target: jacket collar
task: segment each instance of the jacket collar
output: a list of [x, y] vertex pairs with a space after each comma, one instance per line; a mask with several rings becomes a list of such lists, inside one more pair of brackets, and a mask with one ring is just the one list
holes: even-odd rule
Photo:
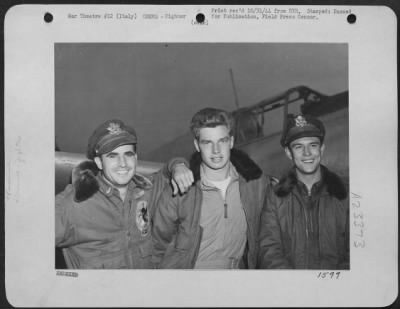
[[[341, 200], [345, 199], [347, 196], [347, 191], [345, 186], [341, 180], [338, 175], [330, 171], [325, 166], [321, 165], [321, 180], [313, 189], [313, 193], [317, 191], [321, 193], [322, 187], [326, 188], [326, 192], [331, 195]], [[293, 191], [294, 187], [302, 187], [301, 182], [297, 180], [296, 173], [294, 167], [275, 187], [274, 191], [278, 197], [282, 197], [286, 196]]]
[[105, 195], [109, 197], [113, 195], [113, 193], [115, 190], [114, 186], [105, 179], [103, 175], [100, 174], [102, 173], [98, 173], [96, 177], [96, 179], [99, 185], [99, 191], [103, 193]]
[[[239, 175], [243, 177], [247, 181], [254, 180], [260, 178], [262, 174], [262, 170], [260, 168], [247, 154], [240, 150], [233, 148], [231, 151], [230, 160], [233, 166], [236, 170]], [[190, 168], [193, 172], [195, 183], [201, 178], [200, 168], [202, 161], [200, 153], [196, 151], [192, 156], [190, 160]]]
[[[75, 194], [74, 198], [76, 202], [81, 202], [86, 200], [93, 196], [97, 192], [99, 191], [109, 197], [113, 194], [114, 190], [113, 186], [104, 180], [100, 174], [97, 166], [93, 160], [87, 160], [82, 162], [75, 167], [73, 171], [75, 181], [73, 183], [75, 190]], [[139, 174], [135, 174], [132, 180], [133, 181], [132, 186], [137, 187], [141, 189], [148, 190], [153, 186], [152, 182], [144, 176]]]

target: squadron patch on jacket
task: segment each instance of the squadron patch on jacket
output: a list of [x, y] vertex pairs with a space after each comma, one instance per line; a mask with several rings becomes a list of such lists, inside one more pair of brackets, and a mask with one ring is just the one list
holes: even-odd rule
[[149, 222], [148, 203], [147, 201], [142, 200], [137, 202], [136, 213], [136, 224], [141, 233], [142, 236], [146, 236], [149, 232], [150, 226], [149, 227]]

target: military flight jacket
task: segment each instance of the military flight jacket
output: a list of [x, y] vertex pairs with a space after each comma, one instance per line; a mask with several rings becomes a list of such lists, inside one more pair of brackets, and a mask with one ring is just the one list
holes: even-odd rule
[[73, 184], [68, 185], [65, 190], [56, 196], [55, 221], [55, 236], [56, 246], [61, 247], [68, 268], [92, 269], [103, 268], [107, 269], [136, 268], [143, 269], [154, 268], [152, 261], [152, 246], [151, 221], [157, 201], [165, 186], [169, 186], [169, 169], [173, 164], [186, 161], [176, 158], [166, 167], [148, 178], [140, 175], [135, 175], [133, 180], [129, 183], [125, 202], [120, 199], [118, 191], [105, 181], [91, 161], [87, 161], [81, 164], [80, 178]]
[[[197, 153], [192, 156], [190, 167], [194, 174], [195, 184], [185, 195], [172, 197], [170, 188], [165, 188], [154, 216], [153, 232], [154, 248], [154, 261], [158, 268], [190, 269], [194, 267], [197, 258], [202, 236], [202, 229], [200, 225], [200, 220], [202, 200], [202, 193], [200, 181], [200, 168], [201, 160], [200, 155]], [[258, 251], [258, 234], [260, 214], [265, 197], [266, 187], [270, 180], [264, 175], [259, 167], [244, 153], [236, 149], [231, 150], [231, 161], [239, 175], [239, 187], [240, 195], [247, 222], [247, 243], [244, 255], [240, 264], [240, 268], [255, 268]]]

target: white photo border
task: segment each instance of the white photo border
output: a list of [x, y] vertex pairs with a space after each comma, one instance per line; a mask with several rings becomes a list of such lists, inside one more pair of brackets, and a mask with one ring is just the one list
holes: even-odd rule
[[[168, 6], [121, 5], [115, 6], [95, 5], [21, 5], [13, 7], [7, 12], [5, 22], [5, 211], [5, 274], [7, 299], [14, 306], [68, 307], [197, 306], [261, 306], [265, 307], [288, 306], [387, 306], [397, 297], [397, 217], [397, 88], [396, 15], [388, 7], [346, 6], [336, 10], [349, 10], [357, 16], [357, 23], [350, 25], [344, 14], [321, 14], [317, 20], [277, 20], [223, 19], [219, 21], [207, 19], [207, 25], [196, 23], [195, 17], [198, 12], [210, 17], [212, 8], [235, 7], [239, 8], [258, 7], [284, 8], [289, 6], [202, 5]], [[80, 270], [57, 274], [54, 264], [54, 47], [56, 42], [303, 42], [348, 43], [349, 49], [350, 189], [351, 193], [350, 218], [361, 208], [365, 219], [364, 247], [360, 248], [353, 244], [357, 240], [353, 223], [351, 231], [351, 271], [341, 271], [340, 279], [318, 278], [318, 271], [272, 271], [266, 270], [238, 271], [116, 270]], [[108, 22], [103, 19], [69, 18], [67, 14], [100, 14], [120, 11], [141, 14], [150, 11], [155, 14], [176, 13], [194, 17], [181, 20], [136, 20], [132, 28], [127, 20]], [[43, 16], [48, 11], [55, 17], [52, 23], [44, 23]], [[327, 8], [314, 6], [311, 8], [322, 10]]]

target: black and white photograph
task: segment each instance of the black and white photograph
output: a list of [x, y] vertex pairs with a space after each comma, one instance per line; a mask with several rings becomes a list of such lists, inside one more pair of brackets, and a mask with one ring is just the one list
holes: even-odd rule
[[[361, 306], [366, 304], [389, 305], [397, 294], [397, 218], [396, 139], [395, 19], [388, 8], [325, 6], [115, 6], [21, 6], [8, 13], [5, 26], [5, 86], [6, 286], [8, 300], [15, 306], [121, 306]], [[44, 34], [35, 41], [24, 30], [30, 25]], [[368, 22], [377, 14], [383, 22], [374, 28]], [[382, 204], [377, 191], [386, 195]], [[306, 293], [310, 288], [317, 293], [313, 296]], [[288, 300], [288, 290], [293, 291], [293, 297]], [[33, 215], [42, 219], [34, 222]]]
[[[61, 193], [56, 215], [56, 245], [62, 250], [70, 268], [196, 268], [223, 269], [228, 268], [349, 269], [348, 128], [348, 44], [299, 44], [293, 43], [237, 44], [81, 44], [55, 44], [55, 112], [56, 160], [56, 194], [65, 187], [72, 175], [71, 160], [87, 156], [75, 172], [80, 175], [74, 189]], [[175, 197], [168, 185], [148, 193], [153, 200], [142, 223], [137, 199], [124, 200], [117, 194], [120, 209], [103, 197], [101, 186], [96, 194], [91, 188], [92, 180], [97, 184], [103, 183], [86, 175], [100, 173], [107, 184], [117, 185], [124, 182], [114, 178], [111, 171], [99, 168], [88, 152], [101, 141], [119, 135], [110, 129], [115, 119], [122, 121], [114, 123], [131, 126], [135, 131], [135, 140], [126, 137], [122, 127], [119, 133], [125, 136], [108, 146], [109, 153], [126, 143], [134, 143], [138, 162], [131, 163], [133, 176], [143, 159], [150, 170], [140, 176], [148, 176], [159, 171], [146, 163], [164, 164], [175, 158], [183, 157], [189, 170], [200, 175]], [[212, 152], [195, 147], [194, 140], [201, 141], [191, 133], [191, 118], [198, 112], [202, 119], [199, 129], [218, 130], [218, 124], [230, 129], [210, 143]], [[152, 264], [130, 261], [125, 245], [131, 239], [130, 246], [151, 249], [146, 243], [156, 241], [158, 262]], [[306, 177], [301, 183], [308, 186], [273, 202], [274, 190], [291, 190], [287, 186], [293, 176]], [[280, 211], [282, 218], [272, 222], [268, 203], [283, 203], [294, 198], [298, 201], [288, 209]], [[189, 261], [175, 261], [182, 257], [165, 255], [168, 245], [193, 251]], [[201, 196], [211, 190], [209, 206], [195, 200], [186, 201], [189, 195], [196, 194], [196, 182], [200, 183]], [[194, 215], [188, 210], [187, 217], [179, 217], [180, 207], [191, 209], [186, 203], [195, 203], [200, 209], [193, 223], [189, 218]], [[231, 178], [222, 189], [212, 183], [203, 188], [207, 180], [226, 180], [231, 174], [236, 176], [239, 186]], [[195, 224], [202, 228], [202, 237], [196, 235], [199, 229], [180, 235], [186, 224]], [[228, 151], [219, 148], [219, 138], [233, 137]], [[292, 143], [303, 150], [298, 158], [293, 147], [289, 159], [284, 150]], [[150, 233], [143, 233], [143, 224], [151, 225], [159, 239], [152, 241]], [[288, 227], [278, 233], [284, 236], [271, 235], [278, 225]], [[231, 114], [232, 121], [224, 123], [222, 111]], [[178, 239], [188, 239], [188, 247], [180, 247]], [[128, 162], [117, 161], [127, 166], [117, 166], [129, 173]], [[219, 210], [203, 213], [207, 206]], [[258, 222], [262, 212], [265, 229]], [[57, 268], [62, 263], [61, 255], [57, 255]], [[247, 187], [249, 196], [239, 194]], [[100, 132], [91, 134], [97, 127], [101, 127]], [[324, 172], [330, 181], [321, 179]], [[335, 190], [330, 199], [324, 196]], [[103, 207], [110, 211], [105, 218]], [[286, 217], [283, 212], [295, 212]], [[242, 177], [246, 186], [240, 187]], [[259, 182], [259, 189], [251, 181]], [[101, 214], [96, 214], [101, 204]], [[313, 147], [320, 148], [313, 154]], [[282, 144], [281, 139], [290, 139]], [[342, 210], [336, 214], [336, 207]]]

